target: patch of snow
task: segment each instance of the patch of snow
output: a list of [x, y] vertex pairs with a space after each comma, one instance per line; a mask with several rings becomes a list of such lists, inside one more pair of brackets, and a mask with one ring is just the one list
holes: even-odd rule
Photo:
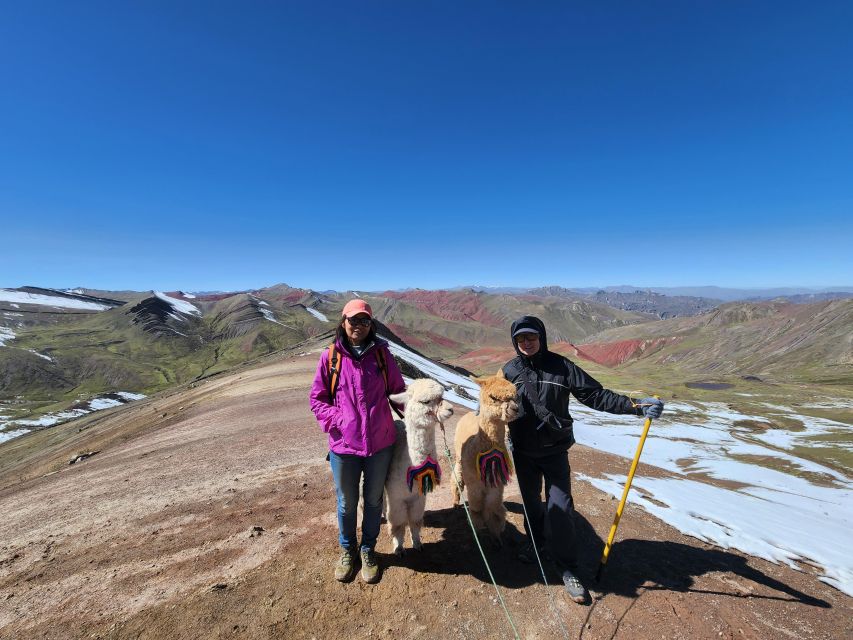
[[146, 398], [147, 396], [143, 394], [134, 393], [130, 392], [125, 392], [117, 392], [117, 396], [118, 395], [122, 397], [128, 401], [140, 400]]
[[11, 307], [19, 309], [20, 307], [20, 305], [15, 303], [11, 303], [10, 305]]
[[168, 296], [161, 292], [155, 290], [155, 296], [167, 302], [177, 311], [184, 314], [201, 315], [201, 311], [191, 303]]
[[25, 304], [53, 306], [53, 307], [102, 311], [110, 309], [111, 307], [101, 304], [88, 301], [65, 298], [40, 294], [35, 294], [4, 289], [0, 289], [0, 301], [12, 302]]
[[268, 302], [258, 299], [258, 304], [261, 305], [266, 306], [270, 306]]
[[66, 293], [81, 295], [85, 295], [84, 291], [80, 289], [68, 289], [63, 291]]
[[785, 429], [770, 429], [762, 433], [758, 433], [754, 434], [754, 438], [773, 447], [785, 450], [789, 450], [795, 446], [800, 439], [800, 434], [795, 433]]
[[853, 409], [853, 400], [847, 399], [832, 399], [826, 401], [799, 405], [805, 408], [820, 409]]
[[12, 330], [5, 327], [0, 327], [0, 346], [5, 346], [5, 342], [15, 339], [16, 335]]
[[23, 317], [23, 314], [14, 312], [4, 312], [3, 316], [8, 317]]
[[790, 407], [763, 402], [761, 404], [766, 407], [779, 411], [786, 413], [790, 411]]
[[724, 403], [706, 402], [705, 405], [706, 410], [719, 422], [720, 421], [727, 423], [734, 423], [735, 421], [748, 420], [760, 422], [770, 423], [769, 420], [763, 417], [744, 414], [734, 410]]
[[851, 425], [838, 421], [812, 416], [807, 416], [794, 413], [790, 410], [786, 415], [791, 418], [802, 422], [806, 428], [810, 428], [838, 430], [849, 430]]
[[774, 413], [769, 415], [780, 415], [793, 420], [799, 421], [808, 429], [816, 430], [810, 435], [817, 435], [834, 430], [842, 430], [849, 429], [850, 425], [846, 423], [824, 418], [795, 413], [792, 408], [776, 405], [770, 405], [766, 403], [761, 404], [776, 409], [779, 413]]
[[[803, 430], [794, 431], [783, 429], [773, 429], [753, 435], [756, 439], [782, 449], [790, 450], [797, 446], [812, 447], [816, 446], [813, 438], [817, 436], [837, 434], [843, 436], [850, 430], [850, 425], [836, 421], [788, 412], [786, 416], [800, 421], [803, 425]], [[853, 452], [853, 442], [838, 441], [834, 446]]]
[[0, 431], [0, 443], [4, 442], [29, 433], [29, 430], [13, 430], [9, 431]]
[[307, 311], [315, 317], [324, 322], [329, 322], [328, 318], [322, 313], [314, 309], [309, 307], [305, 307], [306, 311]]
[[276, 319], [271, 310], [267, 309], [258, 309], [263, 314], [264, 318], [272, 322], [285, 326], [287, 326]]
[[[797, 560], [819, 565], [823, 573], [821, 580], [848, 594], [853, 596], [853, 561], [845, 544], [853, 519], [850, 506], [853, 501], [853, 491], [828, 490], [816, 496], [801, 496], [761, 491], [750, 493], [729, 490], [704, 483], [680, 479], [635, 477], [629, 500], [681, 532], [726, 549], [733, 548], [754, 556], [798, 568]], [[584, 478], [599, 489], [620, 498], [624, 481], [622, 477], [607, 475], [604, 479]], [[639, 492], [634, 493], [634, 487], [654, 499], [648, 499]]]
[[[63, 422], [84, 416], [90, 413], [122, 405], [135, 400], [144, 399], [146, 395], [123, 391], [114, 393], [125, 401], [107, 397], [96, 397], [81, 407], [52, 414], [47, 414], [34, 419], [21, 419], [5, 421], [0, 420], [0, 428], [7, 426], [38, 428], [50, 427]], [[28, 433], [30, 429], [0, 432], [0, 442]], [[15, 434], [6, 438], [2, 436], [9, 433]]]
[[106, 409], [122, 405], [124, 403], [119, 400], [110, 398], [96, 398], [89, 402], [89, 406], [90, 410], [95, 411]]
[[[843, 473], [795, 455], [792, 448], [809, 437], [831, 431], [849, 430], [851, 425], [800, 416], [806, 429], [796, 432], [773, 429], [761, 432], [734, 426], [735, 421], [745, 419], [761, 423], [765, 418], [738, 413], [719, 403], [708, 403], [712, 411], [687, 422], [662, 418], [652, 423], [629, 500], [683, 532], [726, 548], [735, 548], [749, 554], [795, 567], [797, 560], [820, 566], [823, 581], [853, 596], [853, 556], [841, 541], [847, 539], [853, 523], [853, 481]], [[641, 434], [643, 421], [632, 416], [619, 416], [596, 412], [580, 404], [572, 404], [577, 442], [625, 457], [626, 474]], [[620, 497], [625, 477], [584, 478], [614, 496]], [[641, 474], [644, 463], [675, 473], [675, 478], [647, 478]], [[753, 457], [782, 461], [781, 468], [797, 470], [791, 473], [754, 464]], [[706, 477], [743, 484], [742, 488], [732, 489], [708, 483]]]
[[38, 427], [43, 427], [52, 426], [60, 422], [83, 416], [90, 412], [80, 409], [76, 409], [54, 414], [47, 414], [36, 419], [11, 420], [10, 424], [14, 424], [19, 426]]
[[670, 402], [665, 402], [665, 412], [679, 411], [687, 413], [692, 413], [697, 411], [697, 407], [686, 403]]
[[196, 296], [189, 293], [183, 293], [184, 297], [190, 299], [195, 299], [196, 297]]
[[[454, 372], [446, 370], [430, 360], [416, 354], [393, 342], [388, 340], [389, 347], [393, 355], [411, 364], [419, 370], [441, 383], [445, 388], [444, 398], [451, 402], [457, 403], [470, 409], [477, 409], [480, 388], [477, 384], [466, 377]], [[452, 386], [456, 385], [463, 388], [473, 399], [466, 398], [459, 395]], [[408, 378], [404, 378], [407, 384], [412, 381]]]
[[53, 362], [52, 358], [46, 355], [39, 353], [33, 349], [29, 349], [28, 351], [43, 359]]

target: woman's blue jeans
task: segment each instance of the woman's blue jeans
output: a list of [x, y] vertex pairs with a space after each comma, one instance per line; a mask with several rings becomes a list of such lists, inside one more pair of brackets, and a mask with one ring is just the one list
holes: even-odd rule
[[340, 545], [345, 548], [354, 551], [358, 548], [357, 527], [357, 517], [360, 481], [363, 477], [362, 491], [364, 502], [362, 528], [362, 537], [360, 546], [362, 550], [373, 550], [379, 534], [381, 517], [383, 509], [383, 491], [391, 459], [392, 447], [387, 447], [368, 457], [330, 452], [329, 457], [337, 494], [337, 511]]

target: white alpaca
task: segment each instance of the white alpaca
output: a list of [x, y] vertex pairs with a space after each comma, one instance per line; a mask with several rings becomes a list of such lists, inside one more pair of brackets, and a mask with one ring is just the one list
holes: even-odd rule
[[397, 436], [385, 485], [385, 508], [389, 531], [395, 542], [394, 554], [402, 556], [406, 524], [410, 529], [413, 549], [421, 549], [420, 531], [422, 527], [426, 500], [426, 492], [431, 488], [430, 481], [437, 478], [433, 472], [438, 465], [435, 438], [435, 427], [440, 425], [453, 414], [453, 410], [449, 403], [443, 400], [444, 387], [432, 379], [416, 379], [410, 384], [405, 392], [389, 397], [396, 404], [405, 404], [404, 421], [395, 421]]

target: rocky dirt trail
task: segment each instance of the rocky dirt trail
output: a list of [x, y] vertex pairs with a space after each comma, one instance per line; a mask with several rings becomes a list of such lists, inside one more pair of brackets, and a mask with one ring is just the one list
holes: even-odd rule
[[[73, 423], [57, 427], [49, 446], [37, 455], [18, 445], [11, 464], [8, 451], [0, 448], [0, 638], [513, 638], [513, 634], [475, 545], [463, 511], [451, 508], [446, 460], [444, 485], [429, 498], [423, 551], [396, 559], [384, 530], [378, 549], [384, 572], [380, 584], [337, 583], [330, 577], [337, 554], [335, 504], [324, 439], [308, 409], [307, 395], [318, 353], [285, 356], [93, 418], [84, 431]], [[581, 573], [596, 595], [590, 607], [570, 603], [559, 586], [545, 586], [537, 570], [513, 560], [523, 517], [515, 484], [507, 488], [509, 519], [506, 544], [487, 558], [522, 638], [853, 638], [853, 599], [818, 581], [807, 566], [800, 572], [697, 542], [629, 504], [602, 584], [591, 581], [617, 503], [582, 481], [574, 483], [585, 562]], [[626, 471], [627, 461], [578, 446], [571, 451], [574, 470], [589, 475]], [[87, 449], [101, 452], [71, 467], [67, 463], [74, 453]], [[459, 408], [448, 430], [448, 442], [463, 408]]]

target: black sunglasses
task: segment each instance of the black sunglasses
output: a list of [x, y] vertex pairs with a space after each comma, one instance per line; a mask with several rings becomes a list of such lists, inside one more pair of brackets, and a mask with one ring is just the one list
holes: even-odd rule
[[368, 316], [363, 318], [347, 318], [347, 320], [351, 326], [369, 326], [372, 321]]

